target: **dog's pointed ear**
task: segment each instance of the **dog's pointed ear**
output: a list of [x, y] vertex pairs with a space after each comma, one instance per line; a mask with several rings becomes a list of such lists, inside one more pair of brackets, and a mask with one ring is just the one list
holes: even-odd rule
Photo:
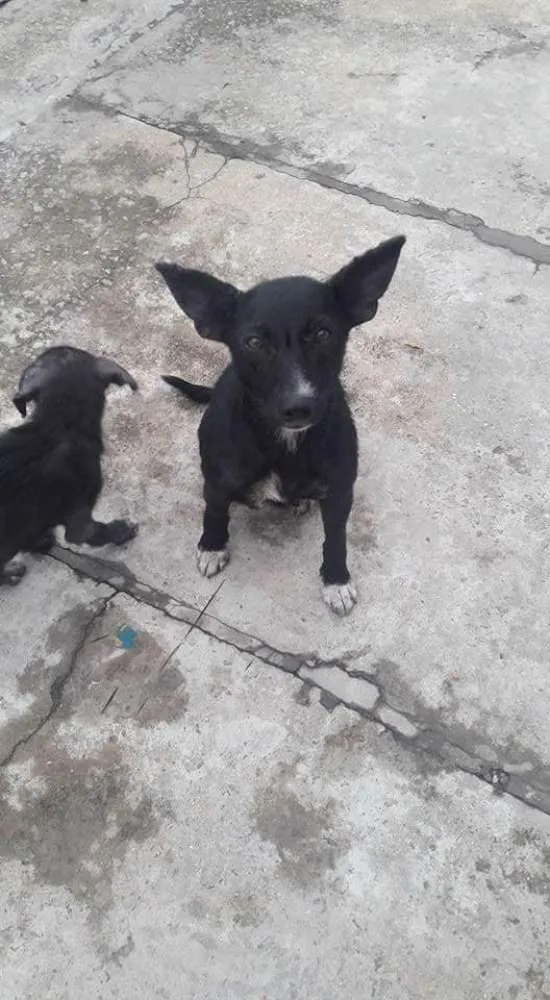
[[355, 258], [330, 279], [328, 283], [333, 288], [340, 306], [343, 310], [351, 326], [354, 327], [375, 317], [379, 300], [385, 293], [393, 277], [399, 258], [401, 250], [405, 242], [405, 236], [397, 236], [381, 243], [376, 247]]
[[198, 333], [205, 338], [220, 341], [224, 341], [233, 321], [240, 291], [232, 285], [222, 281], [207, 273], [164, 262], [157, 262], [154, 267], [161, 274], [181, 309], [193, 322]]

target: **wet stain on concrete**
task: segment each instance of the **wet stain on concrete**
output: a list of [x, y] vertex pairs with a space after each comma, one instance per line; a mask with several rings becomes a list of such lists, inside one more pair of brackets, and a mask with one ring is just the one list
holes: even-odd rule
[[166, 160], [164, 156], [139, 146], [138, 141], [128, 141], [121, 143], [116, 141], [111, 148], [87, 149], [87, 168], [94, 167], [101, 177], [106, 176], [111, 178], [118, 176], [128, 184], [138, 189], [153, 177], [166, 171]]
[[[79, 711], [91, 716], [103, 715], [115, 719], [133, 719], [139, 726], [153, 726], [163, 722], [175, 722], [185, 711], [189, 702], [185, 679], [173, 659], [180, 644], [171, 649], [163, 647], [135, 621], [129, 622], [122, 618], [119, 609], [108, 607], [107, 598], [89, 605], [78, 605], [62, 616], [50, 626], [44, 642], [44, 654], [29, 661], [18, 682], [21, 694], [35, 696], [32, 704], [15, 719], [10, 720], [0, 731], [0, 762], [9, 763], [14, 754], [34, 754], [39, 733], [56, 732], [59, 723]], [[119, 639], [123, 629], [128, 629], [134, 637], [130, 649]]]
[[0, 857], [32, 866], [36, 878], [47, 885], [67, 887], [75, 897], [101, 908], [110, 904], [112, 879], [118, 865], [132, 845], [153, 837], [159, 831], [159, 819], [147, 792], [131, 788], [129, 772], [118, 744], [113, 738], [100, 749], [82, 757], [72, 757], [64, 747], [50, 742], [33, 760], [32, 781], [18, 782], [9, 796], [4, 788], [0, 812]]
[[73, 666], [73, 659], [94, 616], [103, 609], [104, 601], [87, 604], [77, 604], [51, 624], [44, 639], [44, 653], [29, 660], [18, 679], [18, 687], [21, 694], [34, 696], [33, 702], [16, 718], [5, 724], [0, 731], [0, 760], [6, 762], [17, 743], [23, 746], [52, 710], [61, 696], [62, 687]]
[[282, 770], [270, 786], [257, 791], [253, 813], [254, 825], [261, 839], [274, 845], [279, 857], [281, 874], [295, 884], [303, 888], [311, 887], [334, 869], [337, 861], [346, 851], [348, 846], [347, 839], [341, 830], [337, 829], [337, 817], [334, 803], [330, 800], [322, 806], [306, 805], [288, 785], [288, 775]]
[[[117, 607], [108, 608], [99, 626], [90, 636], [79, 657], [78, 666], [67, 685], [64, 710], [67, 714], [82, 709], [88, 714], [99, 713], [109, 718], [119, 719], [132, 719], [141, 726], [151, 726], [159, 723], [176, 721], [186, 711], [188, 696], [185, 679], [173, 659], [179, 648], [179, 643], [171, 650], [160, 645], [154, 637], [140, 627], [139, 620], [126, 621]], [[119, 639], [125, 630], [130, 630], [134, 637], [130, 649]]]

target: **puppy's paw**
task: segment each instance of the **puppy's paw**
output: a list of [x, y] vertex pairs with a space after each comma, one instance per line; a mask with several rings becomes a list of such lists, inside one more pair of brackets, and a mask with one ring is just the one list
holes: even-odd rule
[[138, 534], [138, 524], [121, 519], [110, 522], [109, 527], [109, 543], [119, 546], [133, 539]]
[[352, 610], [356, 603], [358, 598], [357, 591], [352, 581], [350, 580], [344, 584], [329, 584], [323, 586], [323, 598], [328, 607], [336, 614], [343, 617], [349, 614]]
[[292, 512], [294, 516], [299, 517], [304, 516], [310, 513], [313, 505], [313, 501], [309, 499], [301, 499], [294, 502], [291, 506]]
[[220, 550], [216, 551], [204, 550], [199, 547], [197, 553], [197, 566], [201, 575], [207, 578], [213, 577], [224, 569], [229, 560], [229, 553], [227, 549]]
[[15, 586], [19, 584], [27, 571], [27, 567], [22, 563], [17, 562], [6, 565], [0, 572], [0, 584], [4, 584], [10, 586]]

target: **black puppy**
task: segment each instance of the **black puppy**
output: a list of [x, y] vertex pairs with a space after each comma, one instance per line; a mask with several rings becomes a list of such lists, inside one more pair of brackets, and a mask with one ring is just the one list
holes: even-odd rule
[[357, 471], [357, 441], [355, 428], [339, 378], [350, 329], [374, 318], [379, 301], [390, 284], [406, 237], [398, 236], [359, 256], [324, 283], [307, 277], [291, 277], [264, 282], [244, 293], [208, 274], [161, 261], [156, 266], [182, 310], [192, 319], [200, 336], [226, 343], [233, 359], [213, 390], [170, 377], [164, 379], [196, 402], [211, 401], [201, 422], [199, 435], [206, 507], [198, 554], [199, 571], [210, 578], [224, 568], [229, 558], [227, 547], [230, 504], [235, 501], [257, 505], [259, 498], [293, 504], [309, 499], [319, 500], [325, 533], [321, 571], [324, 600], [336, 614], [348, 614], [358, 598], [347, 568], [346, 529]]
[[35, 409], [31, 418], [20, 426], [9, 430], [0, 436], [0, 583], [18, 584], [26, 569], [20, 564], [6, 565], [19, 551], [46, 552], [54, 544], [53, 528], [64, 524], [67, 542], [97, 546], [113, 543], [119, 545], [134, 537], [138, 527], [123, 520], [101, 523], [93, 520], [92, 511], [102, 489], [101, 456], [103, 450], [101, 426], [105, 400], [105, 390], [109, 384], [128, 385], [135, 391], [138, 384], [125, 370], [109, 359], [96, 357], [73, 347], [56, 347], [45, 352], [23, 372], [14, 403], [24, 417], [28, 403], [35, 403]]

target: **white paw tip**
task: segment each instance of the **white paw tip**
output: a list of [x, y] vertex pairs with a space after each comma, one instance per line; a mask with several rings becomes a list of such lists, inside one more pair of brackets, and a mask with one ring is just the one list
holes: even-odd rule
[[349, 614], [355, 605], [358, 597], [356, 588], [351, 580], [344, 584], [332, 584], [323, 586], [323, 598], [328, 607], [337, 615], [342, 616]]
[[207, 551], [199, 548], [197, 552], [197, 566], [201, 575], [208, 578], [212, 577], [219, 573], [227, 564], [229, 560], [229, 553], [227, 549], [216, 551]]

